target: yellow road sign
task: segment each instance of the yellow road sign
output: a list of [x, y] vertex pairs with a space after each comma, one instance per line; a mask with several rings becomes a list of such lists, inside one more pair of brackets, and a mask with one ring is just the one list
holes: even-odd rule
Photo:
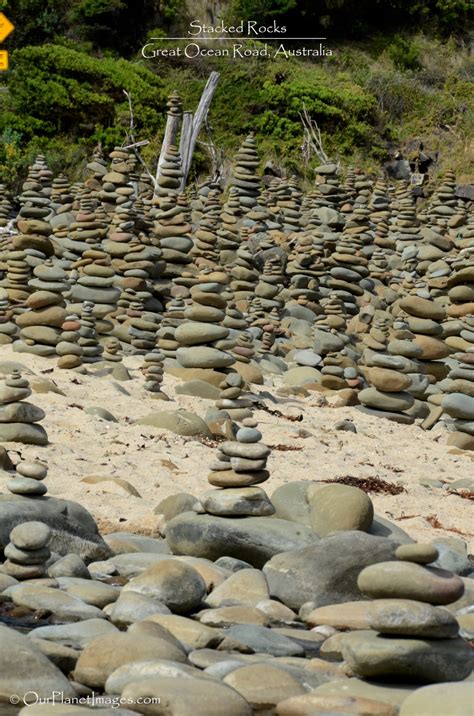
[[9, 63], [8, 56], [8, 52], [6, 51], [0, 51], [0, 71], [3, 71], [8, 70]]
[[4, 14], [0, 12], [0, 42], [3, 42], [14, 29], [14, 25], [10, 21]]

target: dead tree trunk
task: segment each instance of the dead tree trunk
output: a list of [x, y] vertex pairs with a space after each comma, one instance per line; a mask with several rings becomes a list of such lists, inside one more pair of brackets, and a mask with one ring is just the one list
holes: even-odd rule
[[[179, 148], [182, 162], [183, 171], [186, 164], [186, 158], [188, 149], [190, 145], [191, 138], [193, 126], [193, 122], [194, 116], [192, 112], [186, 111], [183, 115], [181, 132], [180, 139], [180, 144]], [[183, 182], [180, 188], [183, 189]]]
[[182, 117], [182, 101], [176, 90], [168, 97], [168, 111], [164, 137], [162, 143], [159, 160], [158, 162], [155, 181], [155, 194], [156, 196], [160, 172], [164, 159], [164, 158], [169, 146], [177, 143], [177, 136], [181, 125]]
[[183, 177], [181, 183], [181, 190], [184, 190], [189, 172], [196, 142], [202, 127], [206, 120], [210, 105], [216, 89], [220, 76], [218, 72], [214, 71], [210, 74], [192, 121], [191, 132], [188, 128], [186, 140], [181, 142], [182, 152]]

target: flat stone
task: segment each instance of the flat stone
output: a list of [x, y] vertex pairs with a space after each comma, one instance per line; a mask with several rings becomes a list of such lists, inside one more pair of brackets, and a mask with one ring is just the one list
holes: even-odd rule
[[395, 555], [397, 558], [404, 561], [413, 562], [420, 564], [428, 564], [436, 561], [439, 556], [438, 550], [434, 544], [412, 543], [414, 544], [402, 545], [396, 549]]
[[472, 711], [473, 697], [473, 687], [471, 681], [463, 682], [456, 681], [442, 684], [437, 684], [423, 687], [416, 690], [405, 699], [400, 707], [399, 716], [421, 716], [425, 714], [433, 716], [466, 716]]
[[189, 611], [199, 605], [206, 592], [206, 585], [200, 574], [193, 568], [177, 560], [169, 559], [153, 565], [131, 580], [123, 588], [122, 592], [133, 591], [151, 597], [164, 604], [174, 612], [180, 613]]
[[455, 601], [461, 597], [464, 591], [464, 584], [460, 577], [444, 570], [422, 566], [412, 562], [396, 561], [382, 562], [368, 566], [360, 573], [357, 583], [360, 591], [372, 598], [389, 598], [412, 599], [437, 605], [444, 605]]
[[117, 628], [104, 619], [93, 618], [77, 622], [65, 624], [38, 627], [28, 633], [29, 638], [39, 638], [43, 640], [49, 640], [59, 644], [70, 645], [73, 649], [82, 650], [88, 642], [100, 636], [113, 633], [118, 633]]
[[220, 631], [209, 626], [203, 624], [196, 620], [177, 615], [166, 615], [156, 614], [147, 618], [145, 624], [149, 622], [154, 624], [158, 624], [163, 627], [178, 640], [179, 644], [188, 652], [198, 649], [207, 648], [216, 648], [224, 640], [224, 634]]
[[40, 549], [46, 545], [51, 535], [51, 530], [48, 525], [37, 521], [30, 521], [17, 525], [10, 534], [10, 539], [17, 548], [29, 550]]
[[279, 702], [287, 698], [305, 693], [304, 689], [298, 680], [280, 668], [268, 664], [253, 664], [235, 669], [223, 679], [224, 683], [228, 684], [244, 697], [253, 709], [261, 710], [274, 708]]
[[152, 661], [140, 661], [127, 664], [117, 668], [108, 678], [105, 685], [105, 692], [113, 695], [121, 694], [125, 687], [129, 684], [155, 677], [188, 678], [201, 678], [205, 679], [206, 675], [201, 671], [193, 667], [186, 664], [174, 662], [167, 659], [156, 659]]
[[168, 430], [177, 434], [186, 436], [203, 435], [212, 438], [212, 434], [207, 425], [201, 418], [193, 413], [180, 409], [175, 411], [164, 411], [151, 413], [144, 417], [134, 421], [135, 424], [149, 426], [160, 429]]
[[273, 514], [275, 510], [264, 490], [258, 487], [246, 487], [242, 488], [231, 488], [220, 490], [209, 490], [200, 496], [200, 501], [205, 511], [210, 514], [225, 516], [239, 515], [258, 516], [268, 516]]
[[177, 516], [168, 522], [166, 528], [166, 539], [173, 553], [178, 554], [186, 554], [215, 560], [221, 557], [235, 557], [246, 561], [259, 568], [274, 555], [292, 546], [294, 550], [316, 542], [319, 538], [307, 527], [275, 518], [270, 519], [259, 517], [245, 517], [234, 519], [209, 515], [196, 515], [189, 512]]
[[355, 487], [338, 484], [316, 484], [308, 486], [306, 497], [310, 510], [310, 520], [312, 529], [321, 537], [326, 537], [330, 532], [356, 530], [368, 531], [372, 523], [374, 512], [372, 502], [365, 492]]
[[[143, 703], [144, 698], [155, 698], [160, 699], [159, 711], [166, 707], [166, 712], [175, 716], [222, 716], [222, 708], [225, 703], [225, 716], [252, 716], [252, 710], [247, 701], [233, 689], [228, 686], [218, 682], [211, 682], [207, 679], [160, 677], [155, 677], [150, 679], [131, 683], [122, 691], [122, 698], [127, 699], [126, 703]], [[158, 709], [155, 713], [159, 713]]]
[[355, 675], [366, 678], [391, 677], [402, 677], [425, 682], [435, 682], [463, 680], [470, 674], [473, 662], [470, 647], [463, 639], [439, 639], [433, 640], [409, 638], [392, 638], [366, 631], [349, 633], [343, 640], [343, 654], [345, 662]]
[[253, 625], [236, 625], [229, 627], [226, 631], [226, 636], [255, 652], [261, 654], [269, 654], [276, 657], [281, 656], [303, 656], [305, 652], [303, 648], [290, 639], [266, 627], [260, 627]]
[[364, 567], [393, 558], [397, 543], [385, 538], [372, 536], [361, 532], [350, 531], [323, 538], [315, 544], [298, 550], [284, 552], [275, 556], [264, 566], [263, 571], [268, 583], [270, 595], [293, 609], [298, 609], [306, 602], [313, 602], [315, 607], [354, 601], [363, 598], [357, 585], [358, 576]]
[[46, 610], [52, 612], [57, 620], [64, 621], [77, 621], [94, 618], [105, 618], [105, 614], [99, 609], [84, 602], [80, 599], [72, 596], [60, 590], [47, 587], [26, 584], [9, 588], [9, 595], [15, 605], [33, 610]]
[[383, 634], [390, 634], [404, 636], [413, 636], [445, 639], [456, 636], [458, 632], [458, 624], [456, 620], [447, 610], [435, 607], [418, 601], [402, 599], [381, 599], [371, 601], [368, 612], [368, 627]]
[[242, 569], [231, 575], [220, 585], [215, 588], [205, 599], [206, 606], [214, 607], [218, 607], [234, 605], [255, 607], [257, 603], [263, 599], [268, 599], [269, 595], [266, 580], [260, 571], [256, 569]]
[[108, 678], [114, 671], [123, 665], [139, 661], [159, 659], [167, 659], [180, 663], [187, 661], [185, 653], [170, 642], [153, 634], [153, 624], [148, 624], [149, 633], [115, 633], [99, 636], [86, 644], [77, 663], [74, 673], [74, 680], [93, 689], [103, 689]]
[[218, 368], [222, 368], [230, 366], [236, 361], [231, 354], [212, 347], [193, 346], [192, 348], [179, 348], [176, 352], [176, 357], [179, 363], [182, 367], [191, 369], [198, 368], [209, 369]]
[[343, 696], [319, 695], [313, 692], [300, 696], [292, 697], [279, 702], [274, 712], [279, 716], [319, 716], [328, 716], [332, 714], [336, 716], [347, 716], [354, 714], [361, 716], [397, 716], [398, 711], [395, 707], [377, 700], [354, 696]]
[[76, 693], [69, 681], [61, 672], [40, 650], [27, 636], [0, 624], [0, 641], [2, 645], [0, 656], [0, 707], [5, 714], [15, 713], [9, 709], [10, 702], [9, 697], [14, 694], [18, 695], [20, 704], [27, 693], [34, 692], [36, 698], [51, 698], [52, 692], [62, 692], [65, 699], [74, 697]]

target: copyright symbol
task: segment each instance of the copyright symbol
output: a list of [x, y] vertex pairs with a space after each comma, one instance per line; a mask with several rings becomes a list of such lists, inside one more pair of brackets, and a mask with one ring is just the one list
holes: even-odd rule
[[16, 705], [19, 704], [20, 700], [20, 698], [19, 696], [14, 694], [15, 695], [11, 695], [9, 700], [12, 705]]

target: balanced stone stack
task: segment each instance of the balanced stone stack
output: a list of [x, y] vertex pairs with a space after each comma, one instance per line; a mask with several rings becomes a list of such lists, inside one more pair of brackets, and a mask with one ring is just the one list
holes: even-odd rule
[[245, 300], [254, 296], [255, 286], [258, 280], [259, 276], [254, 255], [251, 249], [249, 241], [249, 229], [246, 227], [242, 227], [240, 237], [240, 242], [234, 259], [232, 263], [231, 274], [231, 288], [234, 294], [236, 301]]
[[130, 309], [128, 313], [130, 317], [127, 322], [128, 328], [128, 333], [131, 339], [131, 343], [132, 353], [142, 355], [153, 349], [156, 343], [156, 335], [160, 324], [161, 318], [158, 314], [144, 310], [142, 300], [138, 300], [131, 304]]
[[14, 351], [30, 353], [44, 357], [56, 354], [56, 347], [60, 339], [60, 329], [66, 317], [65, 302], [63, 296], [69, 288], [66, 272], [49, 260], [43, 264], [35, 267], [33, 271], [35, 277], [29, 281], [29, 286], [34, 290], [25, 301], [25, 306], [30, 309], [17, 317], [16, 322], [20, 330], [19, 339], [13, 344]]
[[160, 283], [162, 283], [169, 294], [171, 290], [170, 281], [181, 277], [184, 267], [191, 263], [193, 259], [188, 255], [193, 246], [193, 241], [190, 235], [192, 227], [189, 221], [190, 215], [190, 208], [186, 196], [179, 191], [182, 175], [181, 159], [178, 149], [173, 145], [169, 145], [160, 171], [156, 196], [153, 201], [154, 207], [150, 213], [155, 222], [153, 229], [153, 236], [159, 240], [163, 259], [165, 263]]
[[246, 213], [257, 204], [257, 199], [260, 192], [260, 179], [256, 174], [259, 164], [259, 157], [257, 151], [255, 138], [253, 132], [247, 136], [234, 158], [234, 165], [229, 185], [237, 190], [242, 211]]
[[[448, 440], [448, 445], [466, 450], [474, 450], [474, 351], [455, 355], [459, 362], [456, 367], [452, 368], [448, 375], [449, 385], [447, 389], [447, 395], [443, 398], [442, 405], [443, 412], [453, 419], [454, 432], [450, 433]], [[473, 325], [470, 332], [474, 336]]]
[[15, 340], [18, 330], [14, 317], [12, 308], [8, 299], [8, 295], [6, 290], [0, 287], [0, 345], [4, 345], [12, 343]]
[[309, 300], [317, 302], [320, 296], [318, 289], [319, 287], [319, 278], [324, 272], [324, 265], [322, 261], [322, 251], [318, 246], [314, 244], [312, 237], [308, 235], [298, 235], [295, 243], [289, 255], [286, 269], [286, 273], [290, 278], [291, 287], [290, 290], [290, 297], [296, 299], [301, 296], [305, 296]]
[[221, 324], [225, 318], [225, 311], [227, 304], [225, 296], [229, 279], [228, 275], [221, 272], [214, 272], [207, 274], [201, 274], [199, 283], [191, 289], [192, 304], [184, 312], [185, 321], [175, 329], [174, 337], [180, 346], [177, 350], [176, 357], [182, 368], [200, 368], [221, 370], [230, 367], [234, 362], [234, 358], [229, 352], [221, 349], [221, 345], [229, 335], [229, 329]]
[[134, 193], [134, 189], [130, 182], [129, 172], [133, 169], [134, 159], [128, 151], [120, 147], [115, 147], [113, 151], [108, 155], [111, 160], [110, 171], [105, 174], [102, 178], [102, 190], [98, 193], [98, 197], [101, 202], [103, 207], [108, 214], [112, 214], [118, 205], [122, 205], [131, 206], [131, 198]]
[[58, 344], [56, 346], [56, 353], [59, 357], [57, 362], [58, 368], [65, 369], [72, 369], [77, 368], [82, 364], [83, 348], [79, 343], [81, 326], [79, 318], [76, 314], [71, 314], [66, 316], [64, 323], [61, 326], [61, 332]]
[[22, 192], [18, 198], [21, 205], [19, 216], [29, 219], [44, 219], [50, 217], [52, 213], [50, 198], [52, 177], [52, 173], [49, 168], [43, 155], [38, 155], [33, 165], [30, 165], [28, 169], [28, 175], [22, 186]]
[[2, 267], [5, 272], [5, 277], [0, 280], [0, 288], [5, 289], [10, 302], [14, 304], [21, 304], [27, 299], [31, 292], [31, 289], [28, 284], [32, 274], [31, 268], [28, 262], [26, 253], [22, 250], [7, 250], [2, 257]]
[[0, 566], [0, 572], [18, 580], [37, 579], [45, 577], [47, 573], [47, 563], [51, 556], [51, 552], [47, 546], [50, 538], [51, 532], [50, 528], [42, 522], [32, 521], [20, 523], [10, 533], [10, 541], [6, 546], [4, 550], [5, 561]]
[[144, 361], [141, 369], [145, 379], [145, 389], [153, 394], [153, 397], [157, 397], [163, 399], [167, 399], [167, 397], [162, 391], [162, 387], [163, 379], [165, 354], [157, 348], [144, 354]]
[[206, 199], [203, 209], [203, 214], [201, 218], [194, 234], [195, 237], [194, 246], [191, 252], [195, 264], [199, 269], [203, 267], [214, 267], [219, 263], [218, 240], [217, 231], [219, 224], [220, 204], [217, 193], [211, 191]]
[[359, 392], [359, 400], [363, 407], [359, 409], [372, 415], [407, 424], [413, 423], [414, 418], [405, 412], [412, 408], [415, 400], [412, 394], [408, 392], [412, 385], [412, 377], [408, 374], [417, 372], [418, 364], [412, 359], [419, 355], [419, 347], [410, 339], [414, 335], [403, 329], [396, 330], [388, 341], [388, 326], [382, 322], [380, 326], [375, 325], [364, 339], [364, 343], [370, 348], [363, 356], [366, 367], [364, 373], [370, 386]]
[[218, 248], [220, 251], [220, 260], [223, 265], [228, 262], [225, 259], [239, 248], [240, 242], [240, 233], [241, 221], [243, 213], [241, 209], [238, 189], [234, 187], [230, 189], [226, 203], [224, 204], [220, 218], [220, 225], [217, 231], [218, 239]]
[[184, 312], [186, 308], [184, 301], [178, 298], [173, 298], [167, 305], [165, 313], [160, 327], [157, 332], [157, 346], [164, 354], [168, 358], [176, 358], [176, 352], [180, 346], [179, 342], [175, 339], [175, 333], [178, 326], [185, 321]]
[[98, 340], [96, 328], [96, 320], [94, 314], [94, 303], [85, 300], [82, 305], [79, 333], [78, 344], [82, 349], [82, 363], [90, 363], [99, 362], [102, 358], [103, 347]]
[[438, 551], [433, 545], [410, 544], [400, 546], [396, 551], [397, 560], [373, 564], [364, 568], [358, 576], [357, 584], [362, 593], [373, 600], [368, 607], [368, 621], [373, 631], [355, 631], [343, 638], [342, 651], [347, 670], [354, 676], [372, 679], [389, 679], [405, 683], [408, 678], [412, 682], [431, 683], [461, 681], [468, 677], [472, 668], [472, 657], [469, 646], [459, 635], [459, 624], [448, 609], [441, 608], [458, 600], [464, 592], [464, 583], [460, 577], [450, 572], [426, 566], [438, 558]]
[[229, 416], [231, 420], [238, 421], [248, 418], [252, 416], [251, 408], [253, 404], [251, 400], [242, 396], [244, 384], [244, 380], [239, 373], [229, 373], [221, 383], [219, 387], [220, 391], [216, 404], [217, 409], [225, 412]]
[[116, 337], [111, 337], [104, 342], [102, 358], [106, 364], [112, 369], [122, 362], [123, 358], [121, 343]]
[[97, 208], [97, 202], [89, 189], [85, 189], [81, 193], [79, 201], [79, 208], [75, 216], [74, 221], [70, 224], [68, 237], [61, 240], [61, 245], [65, 250], [63, 257], [74, 262], [92, 247], [98, 247], [102, 240], [107, 235], [107, 223], [101, 218]]
[[339, 173], [337, 165], [331, 162], [316, 167], [315, 172], [315, 189], [310, 193], [311, 202], [316, 208], [325, 207], [338, 211], [347, 197], [347, 190], [340, 185]]
[[45, 414], [43, 410], [26, 401], [31, 394], [28, 380], [22, 377], [19, 370], [14, 369], [9, 377], [5, 379], [4, 384], [0, 389], [0, 442], [18, 442], [27, 444], [46, 445], [48, 441], [46, 432], [42, 426], [36, 424], [44, 418]]
[[[111, 259], [107, 253], [94, 249], [88, 249], [83, 254], [81, 260], [73, 264], [72, 268], [81, 271], [76, 283], [71, 288], [69, 296], [70, 304], [69, 309], [75, 312], [79, 312], [83, 302], [90, 302], [93, 306], [94, 316], [98, 319], [103, 319], [115, 311], [117, 302], [120, 296], [120, 290], [115, 284], [115, 272], [111, 264]], [[114, 326], [108, 321], [101, 321], [98, 327], [101, 334], [110, 332]]]
[[247, 515], [264, 516], [273, 514], [275, 510], [265, 492], [260, 488], [255, 486], [269, 479], [269, 472], [265, 469], [270, 449], [261, 442], [261, 434], [257, 427], [257, 421], [252, 418], [246, 418], [243, 422], [243, 426], [237, 431], [236, 440], [222, 443], [218, 449], [217, 460], [211, 464], [211, 472], [208, 476], [209, 484], [222, 489], [209, 491], [200, 497], [201, 510], [210, 514], [225, 516], [243, 516]]
[[69, 228], [74, 221], [73, 205], [74, 199], [69, 181], [64, 174], [61, 174], [53, 180], [51, 192], [51, 206], [54, 213], [50, 220], [51, 227], [54, 234], [55, 239], [60, 242], [68, 236]]
[[4, 184], [0, 184], [0, 228], [6, 227], [13, 218], [14, 215], [12, 203], [10, 199], [10, 196]]

